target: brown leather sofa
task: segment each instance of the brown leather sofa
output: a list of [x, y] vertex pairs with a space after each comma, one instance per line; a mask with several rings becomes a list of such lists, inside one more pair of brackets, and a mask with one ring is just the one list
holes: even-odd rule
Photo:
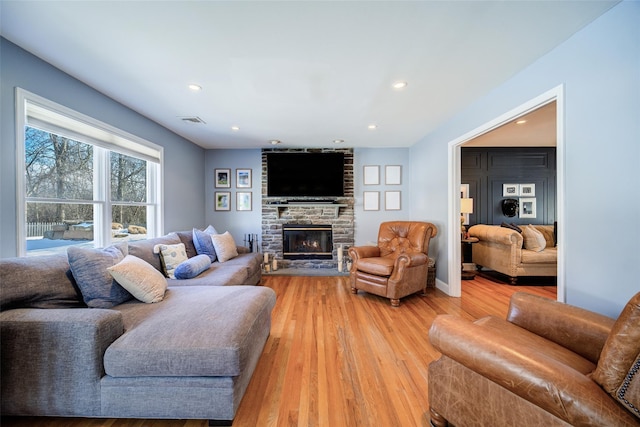
[[373, 294], [389, 298], [392, 306], [397, 307], [400, 303], [400, 298], [419, 292], [424, 292], [427, 285], [427, 277], [429, 265], [428, 251], [430, 239], [437, 234], [437, 229], [432, 223], [415, 221], [391, 221], [380, 224], [377, 246], [371, 246], [351, 247], [348, 252], [353, 262], [350, 272], [351, 290], [354, 295], [360, 289]]
[[490, 316], [471, 322], [449, 315], [437, 316], [429, 332], [430, 342], [443, 356], [429, 365], [428, 384], [431, 424], [438, 427], [450, 424], [457, 426], [640, 426], [640, 296], [640, 292], [630, 300], [617, 320], [579, 308], [520, 292], [512, 296], [506, 320]]

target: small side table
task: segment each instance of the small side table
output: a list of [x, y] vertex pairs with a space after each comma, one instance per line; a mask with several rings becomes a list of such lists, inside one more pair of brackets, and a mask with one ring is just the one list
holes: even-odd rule
[[474, 280], [476, 273], [475, 271], [464, 271], [464, 262], [465, 244], [470, 246], [474, 243], [478, 243], [479, 239], [475, 237], [469, 237], [461, 240], [461, 280]]

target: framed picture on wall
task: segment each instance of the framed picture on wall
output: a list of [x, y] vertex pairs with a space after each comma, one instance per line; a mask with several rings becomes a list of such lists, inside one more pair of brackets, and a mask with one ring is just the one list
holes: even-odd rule
[[536, 218], [536, 198], [519, 198], [519, 218]]
[[385, 191], [385, 210], [401, 210], [401, 191]]
[[236, 188], [251, 188], [252, 184], [252, 178], [251, 169], [236, 169]]
[[401, 185], [402, 166], [398, 165], [386, 165], [385, 168], [385, 185]]
[[519, 189], [519, 196], [524, 197], [535, 197], [535, 184], [520, 184]]
[[364, 165], [364, 170], [363, 185], [379, 185], [380, 181], [379, 174], [379, 165]]
[[215, 192], [215, 210], [218, 211], [229, 211], [230, 209], [230, 192]]
[[520, 188], [519, 184], [503, 184], [503, 192], [502, 196], [505, 197], [512, 197], [519, 196], [520, 194]]
[[379, 210], [379, 191], [364, 191], [363, 194], [363, 210], [368, 211], [375, 211]]
[[236, 211], [252, 211], [252, 192], [236, 192]]
[[231, 175], [230, 177], [231, 169], [215, 169], [214, 174], [215, 172], [215, 188], [231, 188]]

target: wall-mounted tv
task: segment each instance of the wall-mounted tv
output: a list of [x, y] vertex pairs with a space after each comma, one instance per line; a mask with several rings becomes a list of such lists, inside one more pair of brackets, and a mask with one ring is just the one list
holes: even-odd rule
[[267, 166], [267, 196], [272, 197], [344, 197], [344, 153], [320, 152], [315, 153], [299, 152], [271, 152], [266, 154]]

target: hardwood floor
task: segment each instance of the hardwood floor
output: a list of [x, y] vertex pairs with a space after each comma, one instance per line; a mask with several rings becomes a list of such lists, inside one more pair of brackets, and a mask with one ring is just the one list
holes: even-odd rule
[[[427, 387], [428, 364], [440, 356], [428, 342], [428, 329], [436, 315], [450, 313], [471, 320], [487, 315], [505, 316], [511, 294], [516, 291], [524, 291], [556, 299], [556, 286], [513, 286], [496, 283], [481, 277], [463, 283], [461, 298], [450, 298], [437, 289], [429, 289], [426, 296], [415, 295], [402, 300], [399, 308], [391, 307], [388, 300], [362, 292], [351, 295], [347, 277], [268, 276], [263, 278], [263, 285], [275, 289], [278, 301], [273, 312], [271, 334], [233, 423], [233, 427], [265, 426], [429, 426]], [[207, 420], [157, 420], [6, 417], [1, 420], [4, 427], [20, 426], [71, 427], [89, 426], [138, 427], [146, 426], [179, 427], [202, 427], [207, 425]]]

